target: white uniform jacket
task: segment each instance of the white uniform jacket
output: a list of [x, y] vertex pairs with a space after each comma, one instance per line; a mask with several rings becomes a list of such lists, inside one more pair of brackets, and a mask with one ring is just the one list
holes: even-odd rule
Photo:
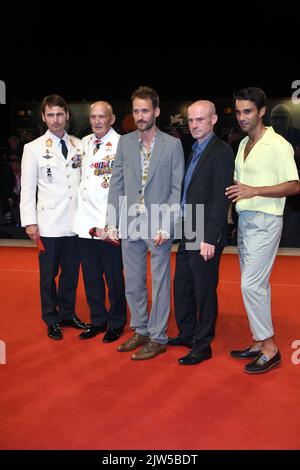
[[74, 224], [73, 229], [81, 238], [90, 238], [89, 231], [92, 227], [104, 228], [106, 216], [107, 202], [110, 180], [116, 152], [117, 146], [120, 136], [112, 127], [107, 134], [101, 138], [101, 143], [98, 151], [94, 155], [95, 142], [96, 138], [95, 134], [91, 134], [83, 138], [82, 142], [83, 146], [82, 179], [79, 190], [78, 201], [78, 207]]
[[77, 208], [78, 190], [81, 177], [82, 147], [81, 139], [65, 134], [64, 139], [68, 148], [68, 155], [66, 160], [61, 151], [60, 139], [48, 131], [44, 135], [25, 145], [22, 160], [20, 209], [22, 226], [37, 224], [40, 235], [47, 237], [75, 236], [72, 228]]

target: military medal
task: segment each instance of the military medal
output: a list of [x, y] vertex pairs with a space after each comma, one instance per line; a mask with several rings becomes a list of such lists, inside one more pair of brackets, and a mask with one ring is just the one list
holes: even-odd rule
[[51, 173], [51, 169], [48, 165], [47, 168], [47, 178], [49, 182], [52, 182], [53, 178], [52, 171]]
[[113, 161], [101, 161], [99, 162], [95, 162], [90, 165], [90, 167], [96, 169], [94, 170], [94, 174], [95, 176], [106, 175], [111, 175], [112, 173]]
[[103, 181], [101, 185], [104, 189], [107, 189], [109, 186], [109, 178], [110, 180], [109, 176], [104, 176], [103, 179]]
[[76, 151], [77, 153], [73, 156], [71, 160], [72, 160], [72, 168], [78, 168], [82, 166], [82, 158], [80, 149], [77, 149]]

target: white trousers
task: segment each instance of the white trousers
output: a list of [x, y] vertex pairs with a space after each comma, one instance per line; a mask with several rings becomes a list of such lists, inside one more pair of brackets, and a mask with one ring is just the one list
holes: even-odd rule
[[243, 299], [254, 341], [262, 341], [273, 336], [274, 334], [271, 315], [271, 290], [269, 280], [281, 237], [283, 220], [282, 216], [275, 216], [261, 212], [251, 211], [243, 211], [239, 214], [238, 231], [238, 244], [241, 273], [241, 287]]

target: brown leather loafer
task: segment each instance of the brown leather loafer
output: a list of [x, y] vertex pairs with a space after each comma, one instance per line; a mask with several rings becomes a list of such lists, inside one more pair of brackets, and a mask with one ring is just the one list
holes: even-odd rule
[[140, 346], [142, 346], [146, 344], [149, 340], [148, 336], [142, 335], [135, 333], [133, 336], [119, 346], [117, 347], [117, 351], [122, 352], [128, 352], [134, 350]]
[[166, 352], [167, 349], [166, 346], [155, 341], [149, 340], [147, 344], [137, 352], [133, 355], [131, 357], [132, 360], [142, 360], [151, 359], [162, 353]]

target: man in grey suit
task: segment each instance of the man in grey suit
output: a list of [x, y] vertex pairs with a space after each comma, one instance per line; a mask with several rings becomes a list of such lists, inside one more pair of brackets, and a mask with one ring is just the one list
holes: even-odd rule
[[[121, 137], [118, 146], [111, 181], [108, 199], [107, 224], [107, 233], [110, 240], [116, 243], [121, 237], [123, 259], [125, 272], [126, 296], [131, 313], [131, 326], [135, 334], [117, 348], [118, 352], [128, 352], [143, 347], [130, 357], [134, 360], [150, 359], [165, 351], [168, 339], [166, 334], [168, 317], [170, 312], [170, 256], [175, 223], [180, 213], [181, 184], [184, 170], [184, 156], [181, 141], [162, 132], [156, 127], [156, 118], [160, 115], [159, 98], [155, 90], [143, 86], [135, 90], [132, 95], [133, 115], [137, 130]], [[151, 256], [152, 300], [150, 315], [147, 310], [148, 301], [147, 288], [147, 253], [149, 249]]]

